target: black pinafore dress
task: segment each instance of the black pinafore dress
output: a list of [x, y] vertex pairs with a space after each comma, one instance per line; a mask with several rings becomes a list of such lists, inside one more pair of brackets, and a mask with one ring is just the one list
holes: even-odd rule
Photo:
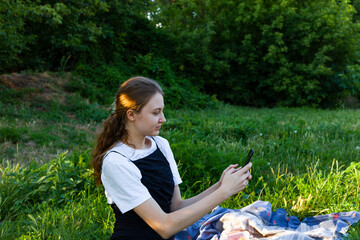
[[[148, 190], [152, 197], [160, 206], [165, 213], [170, 213], [170, 207], [174, 189], [174, 183], [172, 174], [169, 163], [159, 148], [155, 140], [156, 146], [156, 150], [151, 154], [141, 159], [132, 161], [140, 171], [142, 175], [141, 182]], [[111, 205], [114, 211], [116, 220], [114, 226], [114, 231], [110, 239], [111, 240], [115, 240], [119, 239], [124, 240], [162, 240], [163, 238], [158, 234], [143, 220], [132, 210], [129, 211], [123, 214], [114, 203]], [[125, 156], [118, 152], [114, 151], [109, 152], [115, 152], [125, 157]], [[173, 240], [174, 236], [168, 239]]]

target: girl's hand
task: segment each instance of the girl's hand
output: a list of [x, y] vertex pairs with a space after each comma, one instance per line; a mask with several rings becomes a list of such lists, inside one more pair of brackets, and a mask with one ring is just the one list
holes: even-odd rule
[[252, 165], [250, 162], [249, 164], [248, 164], [242, 168], [237, 169], [233, 168], [230, 168], [227, 172], [223, 171], [225, 172], [224, 176], [222, 180], [222, 184], [220, 185], [219, 189], [221, 189], [227, 197], [227, 198], [232, 196], [245, 189], [245, 188], [248, 184], [250, 179], [251, 179], [251, 175], [249, 171]]
[[239, 164], [231, 164], [233, 165], [229, 165], [223, 172], [219, 181], [218, 182], [219, 186], [221, 186], [223, 179], [225, 175], [229, 170], [233, 168], [235, 169], [238, 165]]

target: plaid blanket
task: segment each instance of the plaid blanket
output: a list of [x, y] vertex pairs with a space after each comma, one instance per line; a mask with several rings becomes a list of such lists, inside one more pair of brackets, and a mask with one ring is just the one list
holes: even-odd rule
[[308, 240], [317, 239], [329, 240], [342, 239], [346, 234], [350, 226], [360, 220], [360, 213], [355, 211], [335, 213], [308, 217], [301, 221], [296, 216], [288, 216], [285, 210], [280, 208], [273, 212], [270, 203], [265, 201], [257, 201], [252, 204], [238, 210], [217, 207], [210, 213], [191, 226], [179, 233], [175, 235], [175, 240], [226, 240], [228, 236], [237, 232], [249, 231], [250, 239], [292, 240]]

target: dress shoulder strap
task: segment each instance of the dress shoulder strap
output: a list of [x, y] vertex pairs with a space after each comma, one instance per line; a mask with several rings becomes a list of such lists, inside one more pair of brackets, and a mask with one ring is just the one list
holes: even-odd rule
[[151, 137], [155, 143], [157, 148], [159, 148], [157, 143], [154, 137], [152, 135]]
[[[125, 158], [129, 160], [130, 161], [132, 161], [130, 158], [119, 152], [114, 150], [110, 150], [112, 151], [107, 152], [105, 156], [104, 155], [103, 159], [109, 155], [110, 153], [114, 152], [121, 155]], [[153, 136], [151, 136], [151, 137], [155, 143], [158, 150], [159, 149], [160, 149], [157, 143], [157, 142]]]
[[130, 159], [123, 154], [117, 151], [113, 150], [109, 151], [104, 157], [104, 158], [108, 156], [109, 154], [113, 152], [121, 155], [125, 158], [131, 161], [131, 159]]

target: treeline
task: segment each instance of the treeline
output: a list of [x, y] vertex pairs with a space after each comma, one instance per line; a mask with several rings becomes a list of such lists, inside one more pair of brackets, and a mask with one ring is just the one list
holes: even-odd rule
[[71, 71], [81, 76], [80, 80], [72, 81], [69, 87], [80, 92], [91, 100], [107, 103], [106, 93], [114, 93], [120, 82], [133, 75], [145, 75], [160, 81], [165, 89], [168, 104], [175, 108], [180, 106], [203, 107], [213, 102], [215, 98], [235, 104], [255, 106], [300, 106], [331, 107], [338, 106], [348, 96], [360, 97], [360, 32], [359, 15], [355, 9], [360, 9], [360, 1], [332, 0], [311, 0], [299, 1], [291, 0], [257, 1], [213, 0], [145, 0], [141, 1], [127, 0], [120, 1], [96, 0], [67, 0], [49, 1], [2, 0], [0, 4], [0, 72], [4, 73], [31, 69], [37, 71]]

